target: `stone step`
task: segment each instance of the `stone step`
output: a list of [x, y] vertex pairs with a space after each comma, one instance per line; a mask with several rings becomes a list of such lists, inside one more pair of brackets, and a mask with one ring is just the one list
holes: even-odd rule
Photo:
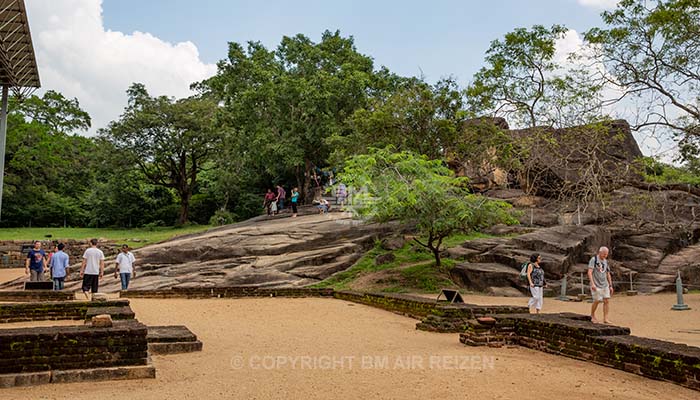
[[174, 325], [170, 326], [148, 326], [147, 341], [149, 343], [187, 342], [192, 342], [197, 341], [197, 336], [185, 326], [181, 325]]
[[157, 343], [148, 343], [148, 349], [150, 354], [157, 354], [161, 355], [168, 354], [175, 354], [192, 352], [201, 351], [203, 347], [203, 343], [198, 340], [191, 342], [179, 342]]
[[97, 306], [88, 308], [85, 316], [85, 320], [89, 321], [95, 316], [99, 315], [106, 314], [110, 315], [113, 320], [129, 320], [135, 318], [135, 314], [132, 309], [128, 306], [123, 306], [119, 307], [115, 306], [109, 307], [101, 307]]
[[196, 339], [198, 337], [185, 326], [176, 325], [174, 326], [149, 326], [147, 337], [149, 353], [154, 354], [172, 354], [201, 351], [204, 343]]

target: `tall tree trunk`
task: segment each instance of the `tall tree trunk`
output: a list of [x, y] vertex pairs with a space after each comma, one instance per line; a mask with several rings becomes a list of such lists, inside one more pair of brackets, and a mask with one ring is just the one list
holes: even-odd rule
[[178, 225], [182, 225], [186, 224], [190, 216], [190, 200], [192, 197], [192, 193], [191, 186], [185, 185], [178, 190], [178, 194], [180, 195], [180, 215], [177, 220]]
[[191, 196], [191, 192], [188, 190], [180, 193], [180, 198], [181, 202], [180, 211], [178, 222], [179, 225], [183, 225], [188, 222], [189, 212], [189, 208]]
[[306, 159], [305, 164], [304, 181], [302, 191], [303, 196], [304, 204], [310, 204], [310, 199], [313, 200], [313, 195], [310, 190], [311, 184], [311, 169], [312, 165], [310, 160]]

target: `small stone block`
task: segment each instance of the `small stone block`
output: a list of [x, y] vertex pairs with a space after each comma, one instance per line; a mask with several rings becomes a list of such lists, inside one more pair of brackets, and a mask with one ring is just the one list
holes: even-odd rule
[[50, 383], [51, 377], [51, 371], [41, 371], [43, 372], [22, 373], [0, 374], [0, 388], [7, 388], [23, 386], [32, 386]]
[[64, 383], [90, 381], [119, 380], [136, 379], [151, 379], [156, 377], [155, 367], [151, 364], [138, 366], [129, 366], [75, 370], [53, 371], [52, 383]]
[[108, 299], [108, 298], [107, 294], [103, 293], [93, 293], [92, 296], [92, 300], [95, 301], [107, 301]]
[[489, 325], [493, 325], [497, 322], [496, 321], [494, 318], [490, 317], [480, 317], [476, 319], [480, 324]]
[[91, 322], [92, 327], [111, 327], [113, 326], [113, 322], [111, 316], [108, 314], [103, 314], [92, 317]]

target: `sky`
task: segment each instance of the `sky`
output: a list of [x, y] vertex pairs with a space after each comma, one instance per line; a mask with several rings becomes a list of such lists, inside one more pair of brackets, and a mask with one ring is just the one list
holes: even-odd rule
[[562, 24], [572, 30], [560, 44], [561, 49], [573, 48], [580, 43], [580, 33], [600, 23], [599, 12], [615, 6], [616, 0], [493, 0], [371, 1], [365, 0], [327, 1], [171, 0], [25, 0], [43, 90], [56, 90], [71, 98], [75, 97], [93, 119], [93, 127], [86, 134], [91, 135], [119, 117], [126, 105], [126, 90], [132, 82], [143, 82], [152, 95], [166, 95], [179, 98], [190, 95], [189, 85], [216, 73], [216, 62], [226, 57], [228, 42], [261, 41], [267, 48], [275, 48], [283, 36], [302, 33], [317, 41], [324, 30], [340, 30], [344, 36], [353, 36], [359, 51], [372, 57], [377, 67], [382, 65], [403, 76], [422, 76], [431, 82], [450, 76], [465, 85], [482, 65], [484, 53], [491, 42], [517, 27]]

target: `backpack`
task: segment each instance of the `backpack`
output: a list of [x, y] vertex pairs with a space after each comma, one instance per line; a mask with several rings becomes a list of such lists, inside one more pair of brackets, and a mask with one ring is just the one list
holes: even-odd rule
[[528, 280], [527, 275], [528, 267], [530, 264], [529, 260], [528, 262], [521, 263], [521, 270], [519, 276], [520, 280], [525, 281], [527, 281]]

